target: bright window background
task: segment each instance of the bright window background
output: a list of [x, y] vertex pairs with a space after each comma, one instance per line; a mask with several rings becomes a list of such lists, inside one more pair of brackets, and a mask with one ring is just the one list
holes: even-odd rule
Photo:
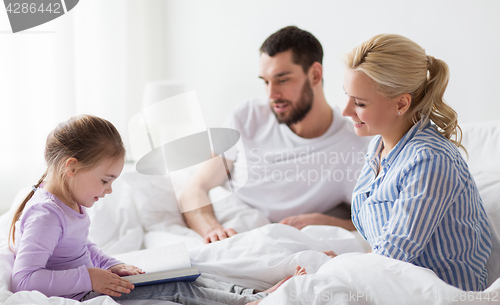
[[140, 110], [143, 89], [146, 81], [165, 78], [163, 27], [165, 2], [161, 0], [109, 0], [103, 1], [83, 0], [72, 10], [63, 16], [45, 24], [16, 34], [11, 33], [6, 10], [0, 8], [0, 208], [0, 212], [7, 210], [19, 189], [35, 184], [45, 169], [43, 154], [47, 134], [60, 122], [66, 120], [71, 116], [84, 113], [92, 114], [108, 119], [117, 127], [128, 147], [127, 129], [128, 119]]

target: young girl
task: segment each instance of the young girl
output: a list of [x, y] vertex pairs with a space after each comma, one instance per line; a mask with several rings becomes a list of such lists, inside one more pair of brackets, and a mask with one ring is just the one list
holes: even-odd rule
[[49, 135], [46, 142], [45, 159], [48, 166], [45, 173], [19, 207], [12, 222], [11, 233], [16, 255], [13, 268], [12, 287], [14, 291], [27, 290], [37, 290], [48, 296], [61, 296], [78, 300], [92, 290], [113, 296], [119, 296], [134, 288], [132, 284], [120, 278], [121, 275], [131, 275], [143, 272], [137, 268], [126, 265], [106, 255], [87, 239], [90, 222], [89, 218], [83, 207], [90, 208], [101, 198], [112, 192], [111, 184], [121, 173], [124, 163], [125, 150], [119, 134], [113, 125], [107, 121], [93, 116], [84, 115], [72, 118], [66, 122], [60, 124]]
[[352, 118], [356, 133], [360, 136], [375, 136], [368, 149], [367, 158], [353, 193], [352, 220], [358, 230], [370, 244], [374, 253], [404, 261], [433, 270], [443, 281], [464, 290], [482, 290], [486, 288], [487, 271], [485, 265], [491, 251], [491, 242], [487, 217], [476, 185], [458, 149], [461, 145], [457, 133], [459, 129], [456, 112], [444, 103], [443, 96], [448, 83], [449, 73], [446, 63], [426, 54], [422, 48], [412, 41], [402, 36], [385, 34], [373, 37], [347, 54], [344, 78], [344, 89], [348, 98], [343, 114]]
[[[134, 289], [133, 285], [119, 276], [139, 274], [144, 272], [133, 266], [124, 264], [106, 255], [94, 244], [87, 239], [90, 221], [84, 208], [90, 208], [101, 198], [112, 192], [111, 186], [121, 173], [124, 165], [125, 150], [119, 133], [110, 122], [91, 115], [80, 115], [60, 124], [49, 135], [46, 143], [45, 158], [48, 167], [45, 173], [25, 199], [17, 210], [11, 226], [11, 237], [15, 252], [12, 280], [12, 288], [15, 292], [23, 290], [37, 290], [48, 296], [60, 296], [77, 300], [84, 300], [103, 294], [109, 295], [117, 299], [160, 299], [189, 304], [243, 304], [263, 298], [267, 293], [254, 293], [253, 289], [246, 289], [226, 283], [217, 283], [200, 277], [195, 283], [177, 282], [138, 287]], [[268, 291], [276, 289], [283, 281]]]

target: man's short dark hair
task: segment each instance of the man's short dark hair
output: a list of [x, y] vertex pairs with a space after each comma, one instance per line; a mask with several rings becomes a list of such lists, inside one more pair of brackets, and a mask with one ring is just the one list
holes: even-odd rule
[[272, 57], [279, 53], [292, 50], [292, 59], [295, 64], [301, 65], [306, 74], [314, 62], [318, 62], [322, 65], [323, 54], [323, 50], [319, 41], [309, 32], [302, 30], [295, 26], [288, 26], [281, 29], [274, 33], [265, 40], [260, 49], [261, 54], [264, 53]]

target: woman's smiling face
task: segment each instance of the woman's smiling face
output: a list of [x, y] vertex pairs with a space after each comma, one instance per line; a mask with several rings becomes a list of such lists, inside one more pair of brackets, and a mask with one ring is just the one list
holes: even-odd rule
[[358, 136], [371, 136], [375, 135], [390, 136], [394, 131], [394, 126], [396, 122], [397, 114], [397, 102], [388, 98], [376, 89], [376, 83], [368, 76], [362, 72], [346, 68], [344, 75], [344, 90], [347, 96], [347, 101], [346, 106], [342, 113], [343, 116], [351, 117], [354, 123], [355, 131]]

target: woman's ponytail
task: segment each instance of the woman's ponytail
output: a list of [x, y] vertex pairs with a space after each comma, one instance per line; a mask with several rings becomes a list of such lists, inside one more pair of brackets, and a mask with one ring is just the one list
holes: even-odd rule
[[429, 119], [438, 127], [438, 131], [446, 138], [453, 142], [456, 146], [466, 150], [461, 144], [462, 133], [457, 121], [458, 114], [449, 106], [445, 102], [443, 98], [449, 79], [449, 69], [447, 64], [443, 61], [427, 55], [427, 60], [428, 76], [427, 80], [424, 84], [424, 88], [422, 98], [414, 103], [415, 107], [411, 110], [413, 114], [413, 120], [418, 121], [422, 115]]

